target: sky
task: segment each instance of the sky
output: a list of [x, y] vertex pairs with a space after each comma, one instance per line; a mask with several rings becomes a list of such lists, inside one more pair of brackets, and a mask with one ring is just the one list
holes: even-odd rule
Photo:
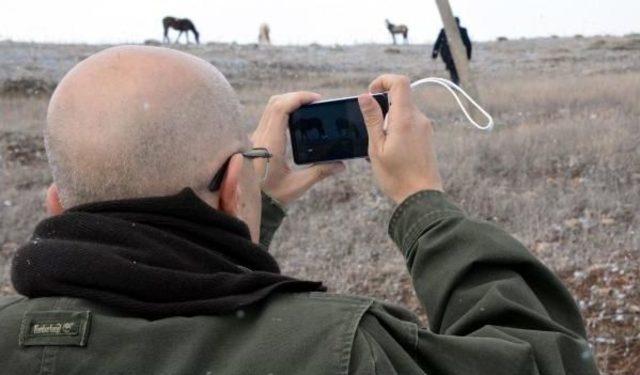
[[[329, 44], [384, 43], [391, 41], [383, 21], [388, 18], [395, 23], [405, 23], [409, 28], [410, 42], [421, 43], [432, 42], [441, 26], [439, 15], [434, 0], [229, 0], [111, 0], [107, 1], [79, 0], [0, 0], [0, 40], [70, 43], [138, 43], [148, 39], [162, 39], [161, 19], [167, 15], [190, 18], [199, 30], [202, 42], [225, 42], [254, 43], [257, 39], [259, 23], [266, 22], [270, 25], [272, 41], [276, 44]], [[640, 32], [640, 0], [450, 0], [451, 6], [475, 40], [492, 40], [500, 36], [512, 38], [524, 37], [590, 35], [622, 35], [633, 32]]]

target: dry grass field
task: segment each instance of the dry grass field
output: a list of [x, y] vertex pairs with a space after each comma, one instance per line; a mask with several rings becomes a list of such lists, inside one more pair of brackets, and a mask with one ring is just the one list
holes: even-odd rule
[[[512, 233], [567, 283], [577, 300], [587, 324], [592, 345], [603, 374], [640, 374], [640, 84], [640, 37], [519, 40], [478, 44], [472, 64], [484, 104], [498, 122], [493, 132], [484, 134], [467, 125], [449, 95], [439, 89], [420, 89], [415, 100], [435, 122], [438, 153], [446, 190], [469, 214], [499, 224]], [[386, 224], [394, 206], [374, 186], [366, 161], [348, 162], [348, 172], [322, 183], [289, 209], [288, 218], [274, 240], [272, 250], [286, 274], [325, 281], [333, 292], [365, 294], [407, 305], [420, 313], [402, 258], [386, 235]], [[12, 294], [8, 271], [13, 252], [43, 216], [42, 197], [50, 180], [41, 134], [49, 94], [66, 70], [80, 60], [107, 46], [25, 44], [0, 42], [0, 294]], [[427, 60], [428, 45], [390, 47], [385, 45], [278, 47], [211, 44], [181, 48], [213, 63], [229, 78], [246, 108], [247, 132], [254, 126], [269, 95], [287, 91], [310, 89], [329, 97], [352, 95], [364, 91], [369, 81], [382, 72], [400, 72], [415, 78], [446, 75], [441, 63]]]

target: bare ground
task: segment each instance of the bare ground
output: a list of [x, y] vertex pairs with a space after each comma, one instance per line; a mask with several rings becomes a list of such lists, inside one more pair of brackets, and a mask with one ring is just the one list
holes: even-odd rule
[[[484, 103], [497, 120], [497, 128], [490, 134], [479, 133], [466, 125], [449, 97], [438, 89], [419, 91], [416, 99], [436, 124], [436, 141], [447, 192], [471, 215], [498, 223], [519, 238], [569, 285], [583, 313], [601, 370], [606, 374], [639, 374], [640, 362], [640, 230], [640, 38], [537, 39], [478, 44], [473, 63]], [[350, 162], [348, 172], [333, 180], [321, 183], [290, 209], [288, 218], [274, 240], [272, 250], [287, 274], [325, 281], [334, 292], [370, 295], [407, 305], [420, 314], [402, 258], [386, 235], [386, 224], [393, 208], [373, 184], [366, 161]], [[0, 294], [13, 294], [7, 270], [13, 253], [43, 216], [42, 199], [46, 186], [51, 182], [41, 137], [49, 94], [66, 71], [78, 61], [107, 46], [29, 44], [1, 42], [0, 53]], [[181, 48], [214, 63], [229, 78], [247, 109], [247, 130], [253, 128], [269, 95], [292, 90], [315, 90], [327, 97], [351, 95], [364, 91], [369, 81], [382, 72], [400, 72], [416, 79], [432, 75], [445, 76], [440, 63], [427, 60], [427, 45], [393, 47], [380, 45], [344, 46], [270, 47], [212, 44]]]

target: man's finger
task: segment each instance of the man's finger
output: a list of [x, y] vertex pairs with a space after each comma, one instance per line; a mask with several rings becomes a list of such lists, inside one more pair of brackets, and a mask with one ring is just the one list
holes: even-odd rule
[[395, 106], [404, 107], [412, 104], [410, 81], [408, 77], [403, 75], [388, 74], [384, 74], [375, 79], [370, 85], [370, 92], [375, 93], [384, 92], [388, 91], [391, 103]]
[[358, 101], [366, 126], [367, 131], [369, 138], [369, 154], [372, 154], [371, 150], [378, 150], [384, 141], [385, 136], [383, 128], [384, 124], [384, 117], [380, 106], [370, 93], [358, 95]]
[[303, 105], [320, 99], [321, 95], [311, 92], [293, 92], [271, 97], [257, 128], [250, 138], [255, 147], [268, 147], [272, 153], [280, 154], [284, 154], [286, 147], [287, 116], [296, 109]]
[[304, 91], [288, 93], [280, 95], [276, 98], [272, 104], [275, 110], [289, 114], [304, 104], [308, 104], [321, 98], [321, 95], [317, 93]]

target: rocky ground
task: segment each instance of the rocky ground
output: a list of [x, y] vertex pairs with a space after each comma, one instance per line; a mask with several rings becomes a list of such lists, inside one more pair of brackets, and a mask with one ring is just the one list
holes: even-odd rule
[[[604, 374], [639, 374], [640, 362], [640, 231], [640, 36], [612, 37], [519, 40], [477, 44], [472, 65], [483, 101], [497, 121], [496, 130], [485, 135], [467, 125], [449, 97], [438, 89], [422, 89], [415, 95], [421, 107], [435, 121], [437, 146], [447, 192], [471, 215], [500, 224], [522, 241], [565, 281], [576, 297], [589, 328], [590, 340]], [[289, 215], [271, 247], [285, 272], [300, 277], [324, 280], [333, 292], [367, 294], [407, 305], [420, 313], [403, 261], [386, 234], [386, 225], [393, 207], [374, 185], [366, 161], [348, 162], [349, 172], [319, 185], [289, 209]], [[14, 251], [43, 216], [42, 196], [51, 180], [41, 137], [48, 97], [66, 71], [77, 62], [108, 46], [84, 45], [52, 45], [0, 42], [0, 294], [13, 294], [7, 271]], [[384, 72], [401, 72], [415, 79], [431, 75], [445, 76], [441, 63], [427, 59], [429, 45], [393, 46], [389, 45], [270, 47], [244, 45], [212, 44], [179, 48], [212, 62], [229, 78], [247, 109], [247, 130], [253, 128], [269, 95], [292, 90], [314, 90], [328, 97], [359, 94], [375, 76]]]

